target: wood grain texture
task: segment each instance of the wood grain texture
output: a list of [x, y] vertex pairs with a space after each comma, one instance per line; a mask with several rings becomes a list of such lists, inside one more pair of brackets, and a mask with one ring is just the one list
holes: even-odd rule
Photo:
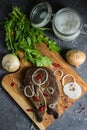
[[[37, 121], [35, 117], [33, 112], [30, 112], [26, 110], [28, 109], [32, 109], [32, 108], [26, 97], [24, 96], [22, 92], [19, 88], [19, 84], [20, 84], [23, 77], [21, 77], [21, 73], [28, 67], [32, 65], [32, 64], [28, 62], [24, 62], [23, 60], [23, 56], [22, 53], [19, 53], [19, 56], [21, 60], [21, 66], [19, 70], [17, 72], [5, 75], [2, 80], [2, 85], [3, 87], [16, 102], [23, 110], [33, 121], [41, 130], [45, 130], [54, 120], [53, 116], [49, 115], [46, 113], [42, 122], [40, 123]], [[58, 53], [51, 52], [43, 42], [41, 45], [37, 46], [39, 51], [43, 54], [41, 55], [46, 55], [51, 59], [53, 63], [56, 63], [60, 65], [61, 67], [62, 68], [58, 68], [63, 72], [63, 76], [67, 74], [69, 74], [73, 75], [76, 80], [77, 83], [81, 86], [82, 92], [80, 97], [79, 98], [87, 92], [87, 85], [76, 72], [72, 69]], [[57, 110], [60, 117], [62, 113], [68, 108], [76, 101], [79, 99], [77, 99], [73, 100], [69, 98], [65, 95], [64, 95], [63, 91], [63, 87], [61, 82], [62, 78], [63, 77], [59, 77], [61, 76], [55, 78], [58, 80], [60, 92], [60, 96], [58, 101]], [[52, 65], [48, 67], [53, 71], [55, 70]], [[14, 82], [14, 86], [11, 86], [11, 83]], [[68, 79], [71, 80], [73, 79]]]

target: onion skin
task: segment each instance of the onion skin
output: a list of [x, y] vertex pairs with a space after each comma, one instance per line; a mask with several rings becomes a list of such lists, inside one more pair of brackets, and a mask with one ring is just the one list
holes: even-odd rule
[[18, 70], [20, 66], [20, 62], [17, 56], [16, 56], [12, 54], [6, 54], [2, 59], [2, 67], [9, 72], [14, 72]]
[[68, 51], [67, 51], [66, 55], [66, 59], [69, 64], [74, 66], [77, 67], [78, 67], [85, 62], [86, 58], [86, 54], [83, 52], [79, 50], [70, 50]]

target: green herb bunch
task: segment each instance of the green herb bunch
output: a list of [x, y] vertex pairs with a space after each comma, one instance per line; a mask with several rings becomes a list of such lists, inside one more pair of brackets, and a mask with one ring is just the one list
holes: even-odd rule
[[49, 66], [51, 64], [51, 60], [46, 56], [42, 56], [37, 49], [36, 44], [38, 44], [36, 43], [41, 44], [43, 40], [47, 45], [51, 51], [55, 51], [59, 52], [60, 50], [61, 49], [57, 46], [55, 41], [50, 40], [48, 36], [45, 35], [43, 28], [36, 28], [32, 27], [31, 22], [27, 19], [26, 15], [22, 13], [18, 7], [13, 7], [13, 9], [11, 13], [9, 14], [9, 18], [6, 19], [5, 23], [5, 27], [6, 35], [5, 39], [8, 50], [9, 50], [16, 55], [18, 54], [18, 50], [21, 50], [24, 54], [25, 59], [38, 66]]

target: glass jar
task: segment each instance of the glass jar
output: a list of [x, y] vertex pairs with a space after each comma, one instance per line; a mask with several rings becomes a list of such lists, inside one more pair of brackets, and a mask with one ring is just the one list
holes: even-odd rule
[[41, 2], [43, 3], [40, 3], [34, 7], [32, 11], [31, 10], [30, 18], [32, 25], [32, 26], [37, 27], [42, 27], [46, 25], [51, 19], [52, 13], [52, 9], [49, 3], [45, 2]]
[[61, 39], [66, 41], [70, 41], [77, 38], [79, 36], [81, 28], [81, 20], [80, 16], [77, 12], [70, 8], [64, 8], [60, 10], [55, 14], [55, 16], [53, 18], [52, 24], [53, 30], [56, 36]]
[[[55, 35], [60, 39], [66, 41], [70, 41], [75, 39], [79, 36], [82, 26], [82, 21], [80, 16], [76, 11], [71, 8], [65, 7], [67, 8], [63, 8], [58, 11], [57, 12], [53, 17], [52, 22], [52, 28]], [[51, 21], [52, 13], [52, 9], [49, 3], [45, 2], [41, 2], [43, 3], [40, 3], [34, 7], [32, 11], [31, 10], [30, 18], [32, 25], [32, 26], [37, 27], [43, 27], [47, 24], [48, 24], [49, 21]]]

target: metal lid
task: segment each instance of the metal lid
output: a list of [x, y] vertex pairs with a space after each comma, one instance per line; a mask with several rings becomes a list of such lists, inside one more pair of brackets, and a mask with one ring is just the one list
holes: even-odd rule
[[37, 27], [42, 27], [46, 25], [50, 20], [52, 15], [52, 9], [49, 3], [45, 2], [41, 2], [43, 3], [40, 3], [34, 7], [32, 11], [31, 10], [30, 18], [32, 25], [32, 26]]

